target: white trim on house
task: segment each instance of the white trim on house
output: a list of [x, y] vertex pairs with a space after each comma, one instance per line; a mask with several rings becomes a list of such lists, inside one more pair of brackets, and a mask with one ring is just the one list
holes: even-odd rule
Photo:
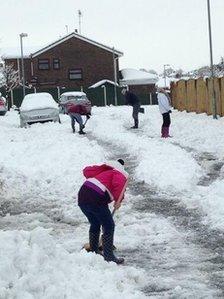
[[87, 42], [103, 49], [115, 54], [120, 57], [123, 56], [123, 52], [117, 50], [113, 48], [111, 48], [107, 46], [92, 40], [83, 36], [78, 34], [78, 33], [73, 32], [56, 41], [41, 49], [37, 51], [32, 54], [31, 53], [32, 57], [35, 57], [43, 53], [60, 44], [68, 40], [73, 37], [74, 37]]

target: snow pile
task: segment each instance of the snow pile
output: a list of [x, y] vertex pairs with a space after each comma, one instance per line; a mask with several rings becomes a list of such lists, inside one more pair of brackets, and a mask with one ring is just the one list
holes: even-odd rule
[[144, 277], [144, 272], [130, 267], [119, 267], [113, 263], [105, 263], [101, 256], [84, 252], [77, 253], [69, 253], [50, 236], [49, 231], [37, 228], [30, 232], [20, 231], [0, 232], [0, 298], [18, 298], [22, 299], [39, 298], [52, 298], [56, 299], [67, 298], [91, 298], [95, 297], [100, 298], [132, 298], [138, 299], [146, 297], [134, 289], [143, 285]]
[[[224, 230], [224, 206], [223, 202], [224, 194], [224, 179], [221, 179], [216, 181], [209, 186], [207, 187], [203, 187], [199, 188], [198, 193], [195, 194], [194, 199], [194, 203], [196, 200], [197, 204], [201, 206], [205, 214], [206, 214], [205, 223], [215, 229], [219, 229]], [[193, 199], [189, 199], [190, 203]]]
[[66, 124], [52, 123], [36, 124], [27, 129], [22, 129], [18, 127], [19, 123], [19, 115], [15, 112], [10, 112], [2, 119], [1, 126], [1, 132], [2, 136], [1, 143], [0, 168], [0, 179], [5, 200], [12, 200], [16, 203], [26, 205], [34, 203], [40, 207], [52, 206], [57, 205], [62, 213], [70, 217], [74, 212], [75, 201], [73, 197], [77, 195], [77, 192], [83, 181], [82, 168], [88, 164], [99, 163], [106, 160], [103, 150], [99, 147], [95, 141], [89, 141], [86, 137], [82, 138], [80, 135], [71, 133], [70, 120], [67, 116], [62, 116], [62, 123], [66, 120]]
[[197, 151], [213, 153], [222, 159], [224, 155], [224, 136], [223, 131], [224, 121], [224, 117], [215, 120], [212, 116], [208, 116], [205, 114], [188, 113], [185, 111], [181, 112], [176, 112], [174, 122], [173, 120], [172, 130], [175, 137], [175, 141], [181, 145], [187, 147], [191, 147]]

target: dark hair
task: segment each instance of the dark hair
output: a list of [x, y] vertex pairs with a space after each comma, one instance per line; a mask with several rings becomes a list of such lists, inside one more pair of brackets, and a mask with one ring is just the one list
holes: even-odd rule
[[125, 164], [123, 159], [118, 159], [117, 161], [122, 165], [124, 165]]

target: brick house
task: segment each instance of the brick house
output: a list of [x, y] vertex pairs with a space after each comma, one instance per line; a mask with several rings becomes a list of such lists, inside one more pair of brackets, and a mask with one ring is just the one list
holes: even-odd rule
[[[88, 87], [101, 80], [106, 79], [114, 81], [114, 63], [116, 63], [117, 79], [119, 74], [119, 58], [124, 54], [119, 51], [85, 37], [74, 32], [63, 37], [41, 49], [28, 55], [24, 56], [25, 79], [26, 83], [33, 86], [37, 89], [62, 87], [77, 90]], [[21, 78], [21, 56], [7, 56], [4, 57], [5, 64], [12, 64], [17, 71], [18, 69]]]

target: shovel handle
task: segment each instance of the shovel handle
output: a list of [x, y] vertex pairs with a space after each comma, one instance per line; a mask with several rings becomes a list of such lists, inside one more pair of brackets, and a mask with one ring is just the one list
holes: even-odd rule
[[111, 214], [112, 214], [112, 218], [113, 217], [116, 211], [116, 209], [114, 208]]

